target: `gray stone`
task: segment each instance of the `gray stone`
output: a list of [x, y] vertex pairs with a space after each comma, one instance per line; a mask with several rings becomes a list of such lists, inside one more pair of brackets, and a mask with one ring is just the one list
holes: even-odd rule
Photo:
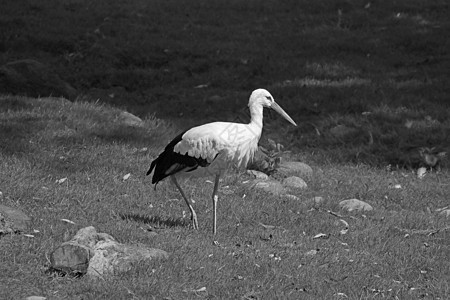
[[305, 256], [312, 256], [316, 255], [319, 251], [319, 250], [312, 249], [314, 250], [310, 250], [305, 253]]
[[94, 248], [95, 253], [89, 263], [89, 267], [87, 271], [87, 274], [95, 277], [108, 274], [113, 274], [119, 272], [124, 272], [130, 270], [133, 265], [142, 261], [147, 261], [155, 259], [168, 259], [168, 253], [162, 250], [151, 248], [144, 246], [126, 245], [111, 241], [100, 241]]
[[247, 174], [252, 175], [253, 177], [257, 179], [266, 180], [268, 179], [268, 175], [262, 172], [254, 170], [247, 170]]
[[256, 189], [261, 190], [265, 192], [271, 193], [271, 194], [279, 196], [280, 195], [285, 194], [286, 190], [280, 182], [273, 180], [259, 181], [261, 180], [255, 180], [253, 186]]
[[12, 208], [5, 205], [0, 205], [0, 234], [9, 233], [14, 233], [26, 231], [29, 227], [31, 223], [31, 219], [25, 213], [18, 209]]
[[80, 229], [71, 240], [63, 243], [51, 253], [50, 260], [52, 268], [69, 274], [79, 273], [83, 274], [86, 273], [88, 268], [90, 259], [94, 254], [92, 249], [100, 239], [113, 239], [111, 236], [103, 234], [98, 234], [94, 227], [91, 226]]
[[283, 196], [283, 197], [289, 200], [298, 201], [302, 200], [297, 196], [290, 194], [286, 194], [284, 195]]
[[325, 202], [324, 198], [320, 196], [317, 196], [313, 198], [313, 203], [317, 205], [323, 204]]
[[120, 122], [128, 126], [135, 127], [142, 127], [144, 123], [141, 118], [138, 117], [128, 112], [124, 111], [120, 113], [119, 118]]
[[8, 93], [18, 95], [24, 95], [32, 97], [45, 97], [49, 96], [64, 97], [71, 100], [75, 100], [79, 93], [69, 84], [63, 80], [52, 70], [47, 66], [37, 61], [30, 59], [24, 59], [11, 62], [0, 67], [0, 90], [4, 93]]
[[373, 207], [367, 203], [363, 201], [356, 199], [347, 199], [349, 200], [344, 200], [339, 203], [340, 208], [349, 211], [372, 211], [373, 209]]
[[293, 161], [282, 161], [278, 166], [277, 173], [281, 173], [287, 177], [290, 176], [294, 175], [303, 178], [309, 178], [313, 175], [313, 171], [311, 167], [305, 163]]
[[87, 271], [89, 265], [89, 261], [93, 254], [88, 247], [70, 241], [64, 243], [57, 248], [51, 253], [50, 257], [50, 261], [52, 269], [60, 271], [67, 274], [85, 274]]
[[79, 230], [75, 236], [69, 241], [62, 244], [51, 253], [50, 260], [52, 269], [64, 272], [70, 274], [87, 274], [93, 276], [111, 275], [112, 274], [129, 270], [134, 264], [146, 260], [168, 258], [168, 253], [162, 250], [150, 248], [143, 246], [122, 244], [117, 242], [111, 235], [104, 233], [99, 233], [91, 226]]
[[100, 241], [110, 240], [115, 241], [115, 240], [111, 235], [104, 233], [98, 233], [94, 227], [93, 226], [89, 226], [78, 230], [78, 231], [71, 241], [72, 241], [77, 244], [85, 246], [91, 249], [95, 247], [96, 244]]
[[307, 184], [306, 183], [302, 178], [295, 176], [291, 176], [286, 178], [282, 182], [285, 187], [299, 189], [303, 189], [307, 188]]
[[29, 296], [24, 299], [26, 300], [45, 300], [48, 298], [41, 296]]

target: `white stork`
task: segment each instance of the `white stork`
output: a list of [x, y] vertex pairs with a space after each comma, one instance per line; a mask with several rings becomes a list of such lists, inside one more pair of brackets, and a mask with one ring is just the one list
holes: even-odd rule
[[258, 142], [262, 133], [263, 121], [263, 107], [272, 108], [292, 124], [297, 126], [290, 116], [275, 102], [271, 94], [266, 89], [257, 89], [251, 93], [248, 106], [250, 110], [251, 119], [249, 124], [243, 124], [227, 122], [214, 122], [191, 128], [175, 137], [165, 148], [163, 152], [152, 162], [147, 174], [148, 175], [155, 169], [151, 183], [155, 185], [160, 181], [169, 176], [182, 195], [190, 210], [193, 228], [198, 229], [197, 216], [191, 202], [186, 196], [177, 180], [177, 176], [198, 177], [215, 176], [215, 182], [212, 195], [213, 205], [213, 234], [216, 234], [217, 214], [216, 210], [218, 199], [217, 192], [220, 178], [230, 164], [234, 164], [238, 167], [245, 167], [253, 157], [258, 148]]

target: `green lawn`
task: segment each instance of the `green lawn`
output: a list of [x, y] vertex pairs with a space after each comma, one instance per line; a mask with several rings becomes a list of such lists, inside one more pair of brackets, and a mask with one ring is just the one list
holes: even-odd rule
[[[33, 99], [8, 95], [0, 96], [0, 203], [21, 209], [33, 218], [34, 239], [19, 234], [0, 237], [0, 299], [19, 299], [36, 294], [52, 299], [382, 299], [446, 299], [450, 297], [450, 219], [440, 216], [437, 210], [450, 205], [450, 179], [448, 157], [442, 160], [440, 169], [431, 171], [421, 180], [416, 175], [416, 167], [424, 165], [418, 149], [425, 146], [443, 152], [450, 148], [449, 69], [449, 7], [446, 1], [237, 1], [92, 1], [20, 0], [1, 5], [0, 14], [0, 64], [23, 58], [34, 58], [51, 66], [59, 75], [87, 95], [73, 103], [55, 98]], [[195, 202], [201, 230], [193, 231], [189, 226], [189, 211], [177, 191], [168, 181], [159, 184], [155, 192], [144, 172], [170, 139], [188, 126], [216, 120], [247, 121], [246, 105], [252, 89], [265, 87], [300, 126], [294, 128], [273, 114], [266, 114], [262, 145], [271, 137], [293, 153], [293, 159], [307, 163], [315, 170], [307, 189], [296, 193], [300, 200], [276, 197], [248, 189], [243, 182], [249, 179], [248, 174], [231, 172], [222, 180], [219, 195], [218, 236], [212, 237], [211, 185], [200, 179], [181, 183]], [[46, 272], [51, 251], [81, 228], [91, 225], [125, 243], [141, 243], [170, 252], [169, 260], [138, 264], [132, 271], [105, 280], [65, 277]], [[351, 214], [339, 210], [339, 201], [352, 198], [362, 199], [375, 207], [373, 212]], [[119, 106], [145, 119], [143, 128], [128, 127], [119, 122]], [[98, 103], [89, 95], [93, 90], [118, 91], [123, 97], [107, 97]], [[331, 132], [339, 125], [345, 125], [351, 132], [340, 137]], [[340, 234], [344, 226], [340, 218], [349, 223], [348, 233]], [[316, 206], [312, 200], [318, 195], [326, 201]], [[60, 219], [71, 219], [76, 225], [67, 224]], [[328, 238], [314, 238], [322, 232]]]

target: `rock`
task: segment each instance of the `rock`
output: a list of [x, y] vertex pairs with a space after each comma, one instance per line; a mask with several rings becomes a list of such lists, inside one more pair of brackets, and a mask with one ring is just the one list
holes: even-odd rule
[[9, 207], [5, 205], [0, 205], [0, 234], [21, 232], [26, 231], [29, 227], [31, 223], [31, 219], [25, 213], [20, 210]]
[[259, 181], [257, 180], [255, 184], [252, 186], [256, 189], [261, 190], [265, 192], [271, 193], [271, 194], [279, 196], [280, 195], [285, 194], [286, 190], [280, 182], [273, 180]]
[[332, 135], [337, 138], [342, 138], [346, 136], [355, 133], [357, 130], [355, 128], [351, 128], [344, 125], [337, 125], [329, 130]]
[[89, 265], [89, 261], [93, 254], [88, 247], [70, 241], [64, 243], [52, 252], [50, 258], [52, 269], [60, 271], [64, 273], [73, 275], [78, 274], [85, 274], [87, 271]]
[[120, 122], [128, 126], [135, 127], [142, 127], [144, 123], [141, 118], [138, 117], [128, 112], [124, 111], [120, 113], [119, 118]]
[[90, 258], [95, 254], [92, 249], [100, 239], [114, 239], [110, 236], [104, 234], [99, 236], [94, 227], [90, 226], [79, 230], [71, 240], [63, 243], [51, 253], [50, 260], [52, 268], [69, 274], [83, 274], [87, 272]]
[[316, 255], [319, 251], [317, 248], [317, 250], [313, 249], [314, 250], [307, 251], [305, 254], [305, 256], [312, 256]]
[[302, 178], [309, 178], [313, 175], [313, 171], [311, 167], [305, 163], [293, 161], [282, 161], [279, 165], [277, 171], [279, 173], [281, 173], [287, 177], [293, 175], [295, 175]]
[[115, 240], [111, 235], [104, 233], [98, 233], [94, 227], [90, 226], [80, 229], [73, 238], [74, 239], [71, 240], [77, 244], [85, 246], [91, 249], [94, 248], [98, 241], [109, 240], [111, 240], [115, 241]]
[[100, 241], [94, 248], [95, 255], [91, 258], [87, 274], [91, 276], [97, 277], [101, 275], [112, 274], [118, 272], [124, 272], [130, 270], [134, 264], [142, 261], [156, 259], [167, 259], [168, 255], [166, 251], [150, 248], [143, 246], [126, 245], [118, 243], [114, 241]]
[[421, 168], [418, 168], [417, 172], [417, 176], [420, 180], [421, 179], [426, 175], [427, 171], [428, 170], [424, 167], [419, 167]]
[[367, 203], [363, 201], [356, 199], [347, 199], [349, 200], [344, 200], [339, 203], [340, 208], [349, 211], [372, 211], [373, 209], [373, 207]]
[[284, 195], [283, 195], [286, 199], [295, 201], [299, 201], [302, 200], [298, 197], [294, 195], [290, 194], [286, 194]]
[[93, 276], [109, 275], [128, 270], [136, 263], [146, 260], [164, 258], [168, 258], [168, 253], [162, 250], [150, 248], [145, 246], [129, 245], [118, 243], [111, 235], [104, 233], [98, 233], [94, 227], [90, 226], [79, 230], [75, 236], [69, 241], [62, 244], [51, 253], [50, 260], [52, 269], [70, 274], [87, 274]]
[[268, 175], [262, 172], [254, 170], [247, 170], [247, 174], [252, 175], [253, 177], [257, 179], [266, 180], [268, 179]]
[[28, 296], [30, 297], [26, 297], [25, 300], [45, 300], [48, 298], [41, 296]]
[[314, 204], [319, 205], [324, 203], [325, 201], [323, 197], [317, 196], [312, 199]]
[[302, 178], [296, 176], [292, 176], [285, 178], [282, 182], [284, 186], [289, 188], [302, 189], [307, 188], [307, 184], [306, 183]]
[[0, 91], [3, 93], [8, 93], [33, 97], [44, 97], [51, 96], [64, 97], [70, 100], [75, 100], [79, 93], [69, 84], [63, 80], [53, 71], [45, 65], [37, 61], [30, 59], [24, 59], [11, 62], [0, 67]]
[[440, 216], [443, 216], [447, 218], [450, 218], [450, 209], [444, 209], [443, 211], [442, 209], [439, 213]]

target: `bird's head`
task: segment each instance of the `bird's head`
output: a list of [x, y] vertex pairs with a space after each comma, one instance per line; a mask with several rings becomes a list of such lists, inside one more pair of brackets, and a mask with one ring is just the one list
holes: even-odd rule
[[272, 95], [267, 90], [263, 89], [257, 89], [252, 92], [249, 102], [249, 107], [256, 104], [264, 106], [262, 107], [266, 107], [270, 108], [273, 102], [274, 103], [275, 102]]
[[261, 105], [259, 106], [270, 108], [276, 111], [277, 112], [293, 125], [297, 126], [297, 125], [292, 119], [275, 101], [273, 97], [267, 90], [263, 89], [255, 89], [250, 96], [249, 103], [249, 107], [256, 105]]

